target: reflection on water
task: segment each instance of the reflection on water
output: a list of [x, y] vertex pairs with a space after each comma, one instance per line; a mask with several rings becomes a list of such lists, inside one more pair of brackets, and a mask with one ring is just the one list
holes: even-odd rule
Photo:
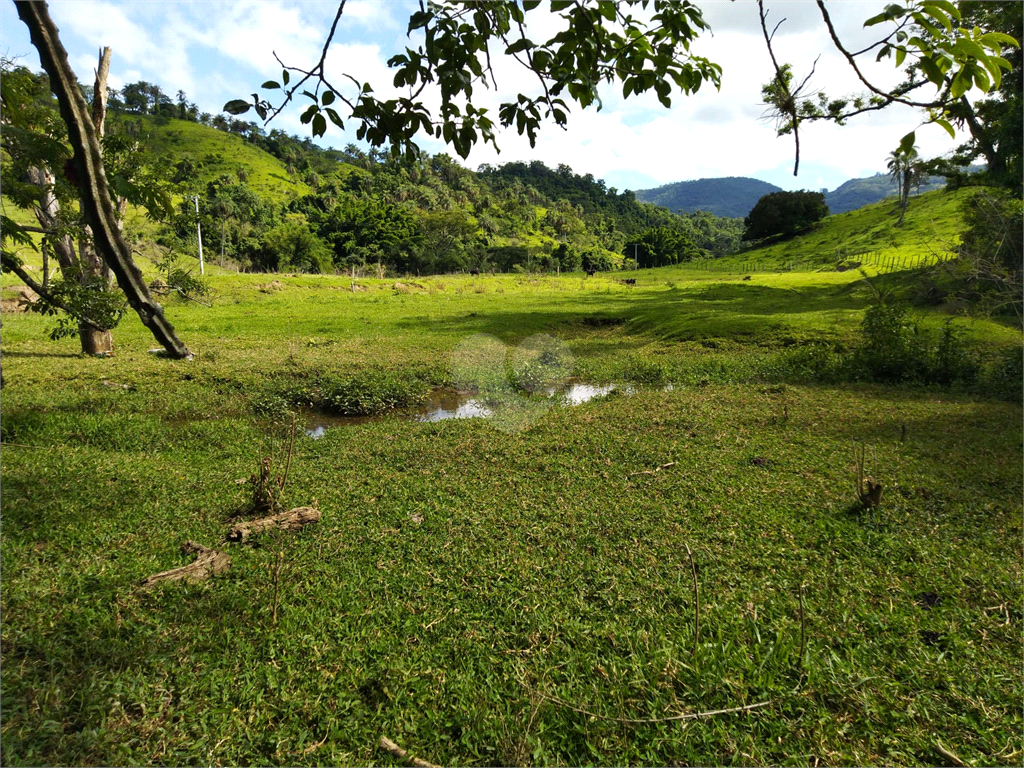
[[435, 422], [450, 419], [485, 418], [492, 415], [491, 409], [472, 395], [448, 389], [434, 389], [428, 396], [426, 401], [413, 417], [415, 421], [424, 422]]
[[614, 385], [599, 386], [595, 385], [580, 383], [571, 383], [560, 392], [551, 392], [552, 395], [558, 395], [563, 402], [568, 405], [579, 405], [589, 401], [595, 398], [607, 395], [616, 389]]

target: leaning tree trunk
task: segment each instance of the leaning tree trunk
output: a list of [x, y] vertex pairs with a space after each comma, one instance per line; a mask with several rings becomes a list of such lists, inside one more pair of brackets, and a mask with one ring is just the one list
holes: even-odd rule
[[74, 161], [81, 206], [86, 222], [90, 226], [97, 251], [114, 273], [130, 304], [171, 357], [191, 359], [191, 353], [177, 337], [172, 326], [164, 316], [162, 307], [153, 299], [118, 227], [118, 217], [104, 171], [101, 149], [89, 110], [59, 38], [58, 31], [49, 15], [45, 2], [23, 0], [16, 3], [19, 16], [29, 29], [31, 42], [38, 51], [43, 69], [48, 75], [51, 88], [58, 100], [61, 115], [68, 128], [70, 143], [74, 150]]

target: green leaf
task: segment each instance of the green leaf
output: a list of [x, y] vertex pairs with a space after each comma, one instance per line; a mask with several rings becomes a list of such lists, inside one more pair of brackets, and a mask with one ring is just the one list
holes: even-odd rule
[[930, 9], [935, 8], [939, 9], [944, 13], [953, 18], [960, 20], [961, 14], [954, 4], [948, 0], [923, 0], [920, 5], [924, 9]]
[[895, 62], [897, 67], [900, 67], [905, 59], [906, 55], [906, 49], [902, 47], [898, 47], [896, 50]]
[[317, 105], [315, 104], [307, 108], [305, 112], [300, 116], [300, 122], [303, 124], [308, 124], [312, 120], [314, 115], [318, 113], [319, 109]]
[[236, 99], [226, 103], [222, 109], [223, 111], [233, 115], [243, 114], [249, 110], [252, 106], [252, 104], [244, 100]]
[[332, 104], [335, 100], [335, 95], [332, 91], [328, 90], [322, 94], [321, 101], [324, 106]]
[[976, 86], [984, 92], [988, 92], [992, 85], [991, 81], [985, 69], [982, 67], [975, 64], [975, 65], [970, 68], [973, 73], [973, 79]]
[[312, 131], [314, 135], [321, 137], [326, 133], [327, 122], [322, 113], [316, 113], [312, 119]]
[[921, 68], [930, 82], [934, 83], [937, 87], [941, 87], [944, 81], [944, 77], [943, 73], [931, 57], [922, 57], [919, 62]]
[[913, 149], [916, 142], [916, 131], [912, 131], [903, 137], [900, 142], [899, 149], [901, 153], [907, 154]]
[[870, 18], [864, 22], [864, 27], [873, 26], [883, 22], [894, 20], [902, 17], [907, 13], [907, 9], [900, 5], [895, 4], [891, 4], [886, 7], [882, 13]]
[[508, 55], [512, 55], [532, 48], [535, 45], [529, 39], [521, 38], [507, 47], [505, 53]]
[[261, 85], [261, 88], [266, 89], [280, 89], [280, 85], [277, 81], [268, 80]]
[[1019, 48], [1020, 44], [1016, 39], [1009, 35], [999, 32], [993, 31], [987, 33], [976, 39], [981, 43], [987, 47], [994, 48], [996, 44], [1004, 44], [1015, 48]]
[[950, 90], [950, 94], [953, 99], [958, 99], [966, 93], [971, 88], [971, 79], [967, 73], [966, 68], [960, 70], [953, 80]]
[[956, 133], [953, 127], [948, 120], [941, 118], [937, 118], [934, 122], [938, 125], [945, 129], [949, 134], [951, 138], [956, 139]]
[[282, 81], [284, 85], [288, 85], [290, 80], [290, 76], [287, 70], [282, 70]]
[[344, 126], [340, 116], [335, 109], [327, 107], [325, 110], [328, 116], [333, 123], [340, 129], [344, 130]]

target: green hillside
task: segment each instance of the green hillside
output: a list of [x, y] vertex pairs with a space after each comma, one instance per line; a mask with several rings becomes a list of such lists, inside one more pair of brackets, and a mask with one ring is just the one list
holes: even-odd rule
[[719, 260], [722, 265], [750, 262], [780, 268], [792, 262], [826, 265], [849, 260], [875, 264], [879, 259], [944, 256], [958, 241], [962, 227], [960, 208], [964, 200], [977, 192], [973, 189], [967, 188], [955, 191], [936, 190], [911, 198], [903, 224], [896, 226], [900, 211], [894, 200], [885, 200], [856, 210], [827, 217], [812, 231], [796, 237], [754, 249]]
[[248, 142], [239, 135], [188, 121], [141, 115], [131, 117], [131, 121], [142, 125], [140, 140], [157, 154], [171, 158], [175, 164], [189, 162], [196, 170], [197, 177], [203, 184], [225, 175], [237, 180], [240, 169], [246, 177], [246, 184], [259, 195], [277, 203], [284, 203], [293, 198], [311, 193], [312, 189], [299, 178], [298, 174], [288, 174], [285, 163]]

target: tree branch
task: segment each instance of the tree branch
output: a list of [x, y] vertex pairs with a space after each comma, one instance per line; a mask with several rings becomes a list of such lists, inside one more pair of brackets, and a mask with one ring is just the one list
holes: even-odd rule
[[102, 324], [98, 324], [79, 314], [65, 303], [51, 294], [48, 290], [38, 283], [34, 279], [13, 256], [5, 252], [0, 255], [3, 268], [12, 272], [16, 275], [32, 290], [49, 304], [62, 310], [76, 319], [82, 324], [102, 332], [110, 329]]
[[930, 109], [936, 109], [944, 106], [943, 101], [917, 102], [901, 98], [878, 88], [868, 81], [859, 68], [852, 53], [847, 50], [839, 39], [823, 0], [815, 0], [825, 22], [834, 45], [847, 60], [859, 79], [872, 93], [897, 103], [917, 108]]

